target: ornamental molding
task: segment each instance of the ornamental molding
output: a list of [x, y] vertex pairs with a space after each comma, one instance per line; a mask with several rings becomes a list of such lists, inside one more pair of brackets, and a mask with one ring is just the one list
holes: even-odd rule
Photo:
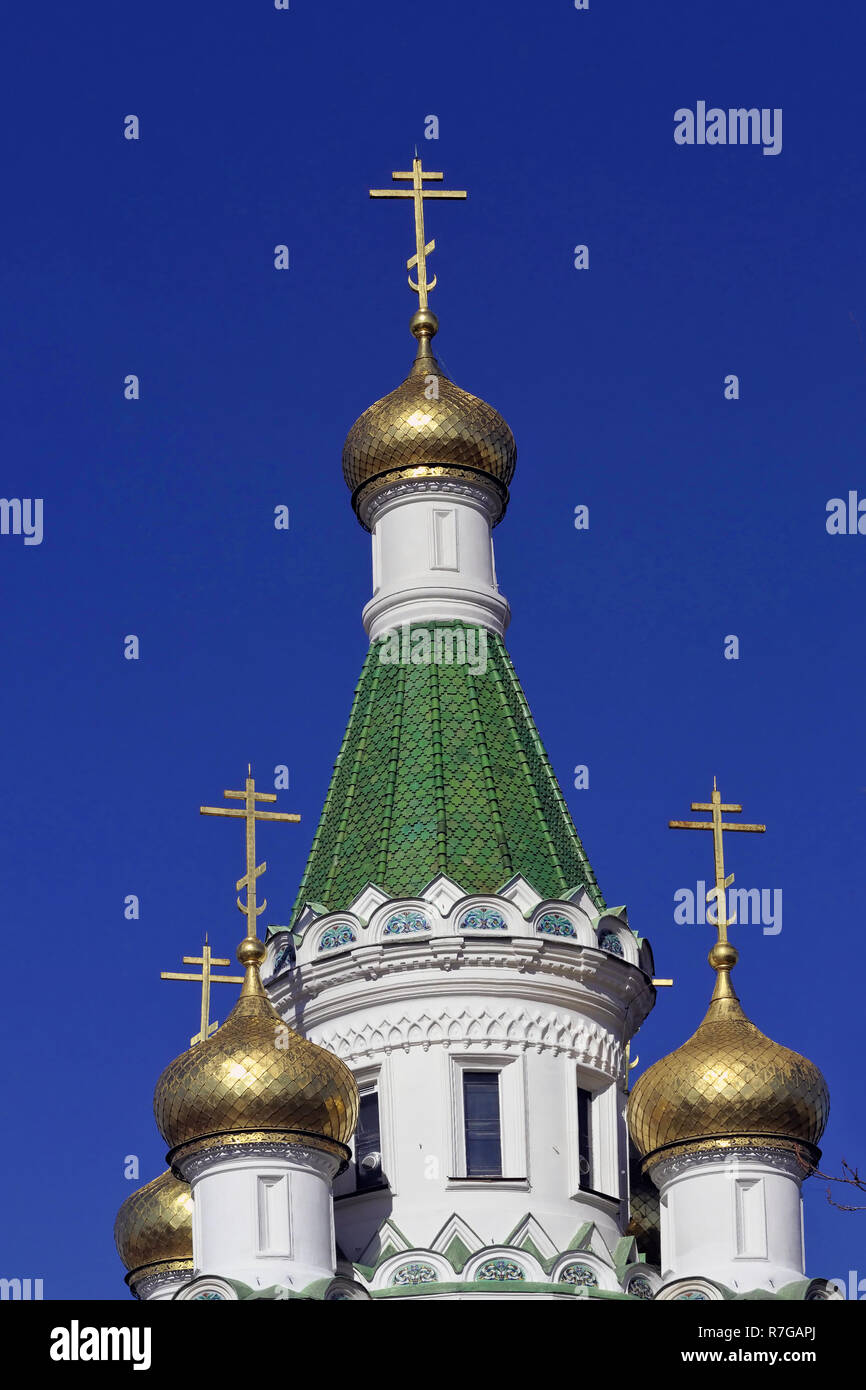
[[275, 1160], [287, 1163], [293, 1168], [312, 1169], [327, 1181], [331, 1181], [340, 1167], [340, 1159], [319, 1149], [291, 1143], [271, 1141], [229, 1143], [213, 1146], [180, 1156], [175, 1161], [185, 1180], [193, 1184], [205, 1173], [219, 1165], [239, 1162], [249, 1167], [250, 1160]]
[[656, 1301], [722, 1301], [724, 1297], [721, 1287], [708, 1279], [699, 1276], [679, 1278], [663, 1286], [655, 1295]]
[[[423, 1297], [435, 1292], [436, 1284], [483, 1285], [493, 1279], [573, 1287], [573, 1292], [594, 1297], [593, 1291], [626, 1291], [636, 1298], [651, 1298], [662, 1283], [658, 1270], [637, 1260], [633, 1241], [628, 1264], [615, 1259], [594, 1224], [580, 1228], [569, 1248], [559, 1249], [530, 1211], [501, 1243], [486, 1243], [455, 1211], [428, 1244], [414, 1246], [386, 1217], [354, 1267], [356, 1278], [377, 1295], [384, 1290], [402, 1290], [407, 1297]], [[638, 1282], [647, 1287], [631, 1289]]]
[[288, 1022], [302, 1015], [305, 1032], [375, 1006], [406, 1006], [408, 998], [441, 1010], [443, 996], [480, 995], [498, 1001], [510, 996], [515, 1002], [563, 1010], [630, 1037], [648, 1016], [654, 997], [651, 985], [641, 971], [599, 951], [575, 952], [573, 948], [526, 938], [499, 945], [484, 940], [462, 943], [454, 938], [356, 948], [314, 972], [302, 966], [269, 982], [270, 999]]
[[778, 1145], [742, 1142], [733, 1148], [720, 1149], [717, 1142], [709, 1141], [708, 1146], [702, 1149], [694, 1148], [670, 1157], [647, 1163], [653, 1182], [660, 1188], [698, 1169], [714, 1166], [726, 1170], [735, 1170], [738, 1165], [757, 1165], [764, 1168], [771, 1168], [800, 1182], [809, 1175], [788, 1141], [780, 1141]]
[[134, 1271], [127, 1281], [135, 1297], [141, 1301], [147, 1301], [158, 1297], [161, 1291], [169, 1291], [180, 1287], [191, 1280], [193, 1276], [193, 1262], [189, 1261], [173, 1263], [158, 1272]]
[[615, 1081], [621, 1074], [623, 1055], [621, 1045], [611, 1034], [589, 1020], [571, 1015], [521, 1008], [459, 1010], [447, 1007], [412, 1016], [405, 1013], [392, 1019], [364, 1022], [357, 1026], [347, 1022], [335, 1028], [316, 1030], [314, 1041], [327, 1048], [345, 1061], [359, 1061], [370, 1056], [419, 1047], [425, 1052], [436, 1046], [464, 1050], [494, 1049], [517, 1053], [529, 1050], [567, 1056]]
[[441, 622], [458, 622], [487, 629], [502, 637], [510, 621], [510, 605], [497, 589], [466, 586], [465, 581], [460, 585], [426, 582], [388, 591], [382, 590], [369, 601], [362, 610], [362, 621], [371, 642], [375, 642], [385, 633], [405, 623], [423, 624]]
[[476, 505], [493, 525], [502, 515], [501, 485], [491, 482], [489, 486], [474, 480], [478, 476], [468, 474], [463, 477], [442, 475], [428, 478], [397, 478], [359, 501], [359, 513], [362, 523], [370, 530], [385, 510], [396, 504], [417, 499], [420, 494], [456, 497]]
[[231, 1282], [223, 1276], [217, 1275], [203, 1275], [199, 1274], [173, 1296], [176, 1301], [238, 1301], [239, 1297], [237, 1290]]
[[[648, 954], [629, 926], [624, 908], [595, 914], [591, 900], [583, 887], [566, 899], [540, 899], [521, 879], [510, 880], [505, 892], [467, 894], [446, 875], [438, 875], [417, 898], [388, 898], [372, 884], [347, 909], [315, 914], [310, 904], [304, 909], [302, 934], [297, 953], [298, 966], [303, 972], [327, 970], [329, 980], [333, 962], [380, 945], [406, 945], [406, 936], [390, 929], [395, 917], [412, 916], [426, 923], [426, 930], [412, 933], [412, 944], [416, 949], [444, 937], [469, 948], [498, 946], [502, 950], [521, 950], [520, 941], [566, 948], [562, 961], [581, 957], [581, 948], [602, 952], [603, 959], [637, 967], [647, 977]], [[340, 944], [330, 942], [327, 949], [321, 949], [321, 939], [328, 929], [351, 925], [357, 940]], [[485, 929], [471, 920], [485, 913], [502, 921], [500, 930]], [[610, 949], [605, 949], [604, 940], [608, 938]]]
[[[433, 1292], [437, 1283], [453, 1283], [482, 1285], [492, 1279], [520, 1282], [571, 1285], [588, 1295], [591, 1288], [613, 1292], [630, 1291], [625, 1286], [641, 1279], [649, 1286], [646, 1293], [632, 1293], [633, 1297], [652, 1297], [660, 1285], [659, 1275], [643, 1266], [630, 1270], [623, 1281], [612, 1264], [591, 1254], [573, 1250], [561, 1252], [540, 1262], [532, 1250], [522, 1245], [504, 1244], [485, 1246], [475, 1249], [459, 1271], [453, 1267], [447, 1256], [434, 1248], [411, 1248], [390, 1256], [378, 1266], [369, 1280], [361, 1269], [356, 1269], [356, 1277], [370, 1291], [401, 1287], [407, 1289], [407, 1296], [423, 1297], [425, 1292]], [[411, 1287], [417, 1288], [417, 1294], [408, 1293]]]

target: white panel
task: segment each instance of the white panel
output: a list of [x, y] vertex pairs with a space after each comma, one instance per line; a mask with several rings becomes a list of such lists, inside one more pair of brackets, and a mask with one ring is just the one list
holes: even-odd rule
[[257, 1181], [258, 1253], [263, 1254], [286, 1256], [290, 1254], [290, 1235], [289, 1182], [287, 1175], [259, 1175]]
[[373, 594], [377, 593], [381, 584], [381, 542], [378, 530], [374, 530], [372, 534], [372, 555], [373, 577]]
[[759, 1178], [736, 1179], [735, 1188], [737, 1256], [749, 1258], [767, 1258], [767, 1237], [765, 1201], [763, 1180]]
[[458, 570], [457, 535], [457, 518], [456, 509], [434, 507], [431, 512], [432, 534], [432, 548], [431, 569]]
[[667, 1277], [667, 1272], [676, 1268], [677, 1259], [675, 1241], [675, 1232], [672, 1226], [668, 1197], [666, 1193], [660, 1195], [659, 1205], [660, 1225], [660, 1239], [662, 1270], [664, 1276]]

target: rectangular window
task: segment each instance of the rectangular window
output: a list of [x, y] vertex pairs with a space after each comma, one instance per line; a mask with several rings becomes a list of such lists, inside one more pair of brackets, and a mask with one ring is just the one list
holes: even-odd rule
[[502, 1177], [502, 1160], [499, 1075], [496, 1071], [473, 1072], [463, 1071], [463, 1104], [466, 1153], [466, 1176], [471, 1177]]
[[592, 1153], [593, 1144], [592, 1125], [592, 1092], [578, 1085], [577, 1092], [578, 1156], [579, 1184], [580, 1189], [594, 1189]]
[[380, 1187], [385, 1184], [381, 1164], [381, 1146], [378, 1092], [372, 1091], [361, 1095], [360, 1100], [359, 1118], [355, 1136], [356, 1187], [358, 1191]]

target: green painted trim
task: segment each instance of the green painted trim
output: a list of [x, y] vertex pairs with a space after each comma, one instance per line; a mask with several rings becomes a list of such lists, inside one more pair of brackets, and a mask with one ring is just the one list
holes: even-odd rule
[[564, 1283], [497, 1280], [480, 1280], [482, 1281], [429, 1283], [422, 1285], [369, 1290], [373, 1299], [425, 1296], [422, 1291], [446, 1293], [461, 1291], [495, 1291], [497, 1295], [518, 1295], [522, 1292], [543, 1293], [550, 1292], [575, 1297], [602, 1300], [627, 1301], [635, 1303], [643, 1301], [624, 1293], [610, 1290], [594, 1289], [587, 1294], [577, 1292], [577, 1287]]
[[584, 1223], [579, 1227], [568, 1246], [566, 1253], [574, 1251], [583, 1251], [587, 1248], [585, 1243], [592, 1233], [595, 1228], [595, 1222], [588, 1221]]
[[458, 1233], [454, 1233], [443, 1254], [457, 1274], [461, 1273], [466, 1264], [474, 1252], [467, 1246]]
[[634, 1237], [626, 1235], [618, 1240], [612, 1256], [614, 1267], [619, 1275], [621, 1270], [632, 1264], [636, 1263], [638, 1254], [637, 1245]]

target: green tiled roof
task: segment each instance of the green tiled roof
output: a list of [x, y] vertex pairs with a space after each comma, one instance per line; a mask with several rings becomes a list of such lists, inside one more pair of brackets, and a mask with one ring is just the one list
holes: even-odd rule
[[[295, 916], [306, 902], [315, 901], [333, 911], [347, 907], [367, 883], [374, 883], [393, 897], [416, 896], [441, 871], [470, 892], [493, 892], [519, 872], [545, 897], [556, 897], [584, 885], [600, 911], [605, 905], [502, 640], [488, 632], [486, 664], [405, 663], [381, 661], [384, 648], [374, 643], [364, 663], [348, 725], [295, 905]], [[439, 626], [455, 631], [457, 623], [428, 625], [428, 633]]]

